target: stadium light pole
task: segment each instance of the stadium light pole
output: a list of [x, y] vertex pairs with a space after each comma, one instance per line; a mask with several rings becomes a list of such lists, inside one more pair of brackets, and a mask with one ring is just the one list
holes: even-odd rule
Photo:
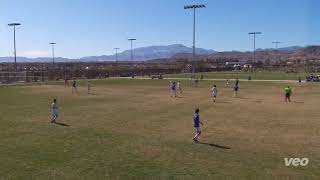
[[[278, 44], [282, 43], [281, 42], [275, 41], [271, 43], [276, 45], [275, 46], [276, 50], [278, 49]], [[278, 59], [279, 57], [279, 62], [281, 58], [281, 55], [279, 55]]]
[[253, 55], [254, 59], [253, 57], [253, 62], [255, 62], [255, 57], [256, 47], [256, 43], [254, 42], [256, 42], [255, 38], [256, 40], [256, 35], [261, 34], [261, 32], [250, 32], [247, 34], [252, 35], [253, 35], [254, 43], [254, 57]]
[[52, 42], [50, 43], [48, 43], [52, 45], [52, 66], [54, 70], [55, 67], [55, 59], [54, 46], [56, 43]]
[[131, 38], [129, 39], [128, 39], [131, 43], [131, 63], [133, 60], [133, 55], [132, 46], [132, 42], [136, 40], [137, 39]]
[[118, 50], [121, 48], [114, 48], [116, 51], [116, 63], [118, 60]]
[[16, 26], [22, 25], [19, 23], [11, 23], [7, 25], [9, 26], [13, 26], [14, 30], [14, 53], [15, 67], [15, 71], [17, 71], [17, 67], [16, 52], [16, 34], [15, 36], [16, 33], [15, 32]]
[[275, 41], [276, 42], [272, 42], [272, 44], [275, 44], [275, 49], [278, 49], [278, 44], [282, 43], [281, 42]]
[[195, 55], [196, 57], [195, 52], [195, 26], [196, 22], [195, 13], [197, 11], [194, 11], [198, 8], [205, 8], [207, 7], [203, 4], [193, 4], [195, 5], [190, 5], [184, 6], [184, 9], [193, 9], [193, 67], [192, 72], [194, 75], [195, 71], [196, 61]]

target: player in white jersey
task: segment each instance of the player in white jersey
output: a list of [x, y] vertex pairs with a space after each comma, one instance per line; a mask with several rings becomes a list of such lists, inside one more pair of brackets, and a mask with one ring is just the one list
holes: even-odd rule
[[180, 81], [178, 81], [177, 86], [177, 90], [181, 95], [182, 93], [182, 89]]
[[218, 92], [216, 84], [215, 86], [214, 84], [211, 90], [213, 99], [213, 102], [217, 101], [216, 100], [217, 94]]
[[90, 80], [88, 80], [87, 85], [87, 93], [90, 94], [91, 92], [91, 84]]
[[76, 80], [74, 80], [72, 86], [72, 94], [76, 93], [77, 95], [77, 89]]
[[56, 119], [58, 118], [58, 108], [56, 99], [54, 99], [52, 104], [51, 107], [51, 112], [52, 116], [51, 123], [56, 123]]

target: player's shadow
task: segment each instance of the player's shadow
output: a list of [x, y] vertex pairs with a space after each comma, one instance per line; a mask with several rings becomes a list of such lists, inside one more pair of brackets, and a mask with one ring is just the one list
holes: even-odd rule
[[227, 101], [216, 101], [215, 103], [227, 104], [231, 104], [231, 102]]
[[303, 104], [305, 102], [295, 101], [290, 101], [293, 103], [299, 104]]
[[54, 124], [67, 127], [71, 125], [69, 125], [64, 123], [56, 122], [54, 123], [52, 124]]
[[242, 97], [236, 96], [238, 97], [233, 97], [235, 98], [248, 100], [251, 99], [246, 97]]
[[98, 95], [95, 93], [88, 93], [88, 95]]
[[212, 143], [200, 142], [197, 143], [199, 144], [206, 145], [218, 148], [223, 149], [232, 149], [230, 147], [226, 146], [224, 146]]

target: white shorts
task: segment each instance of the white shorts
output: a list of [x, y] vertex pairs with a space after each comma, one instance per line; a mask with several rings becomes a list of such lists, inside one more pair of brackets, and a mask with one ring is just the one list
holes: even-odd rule
[[197, 132], [201, 132], [201, 128], [199, 127], [194, 127], [196, 131]]
[[213, 93], [212, 96], [214, 97], [218, 97], [216, 96], [218, 95]]

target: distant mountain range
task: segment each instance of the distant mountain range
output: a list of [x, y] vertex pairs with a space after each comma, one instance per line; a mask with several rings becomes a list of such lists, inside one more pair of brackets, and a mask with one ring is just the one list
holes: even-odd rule
[[[256, 60], [263, 61], [290, 61], [313, 60], [320, 60], [320, 46], [310, 46], [304, 47], [294, 46], [290, 47], [275, 49], [257, 49], [256, 56]], [[217, 52], [213, 54], [198, 55], [197, 58], [198, 60], [207, 61], [207, 60], [214, 61], [253, 61], [253, 52], [251, 51], [244, 52], [234, 51], [227, 51], [225, 52]], [[172, 57], [169, 61], [186, 60], [192, 60], [192, 54], [188, 53], [179, 53]]]
[[[52, 57], [41, 57], [33, 58], [21, 57], [17, 57], [17, 62], [52, 62]], [[59, 57], [55, 57], [55, 61], [58, 62], [68, 62], [79, 61], [79, 59], [71, 59]], [[14, 62], [14, 57], [0, 57], [0, 63], [3, 62]]]
[[[182, 59], [192, 59], [192, 48], [179, 44], [172, 44], [174, 45], [162, 46], [154, 46], [142, 47], [133, 49], [134, 61], [158, 60], [163, 59], [171, 60]], [[257, 60], [283, 60], [306, 59], [320, 59], [320, 46], [309, 46], [307, 47], [294, 46], [290, 47], [287, 47], [275, 49], [257, 49], [256, 56]], [[216, 60], [226, 60], [226, 59], [243, 61], [252, 60], [252, 51], [242, 52], [238, 51], [234, 51], [218, 52], [213, 50], [200, 48], [196, 48], [197, 59], [202, 60], [209, 60], [207, 59]], [[90, 56], [77, 59], [71, 59], [60, 57], [56, 57], [54, 61], [59, 62], [96, 62], [111, 61], [115, 61], [117, 55], [113, 54], [114, 55]], [[28, 57], [17, 57], [17, 62], [51, 62], [53, 58], [49, 57], [27, 58]], [[131, 57], [131, 50], [125, 50], [125, 51], [118, 53], [118, 61], [130, 61]], [[0, 62], [13, 62], [13, 57], [0, 57]]]
[[289, 47], [284, 47], [276, 49], [274, 48], [261, 49], [261, 48], [256, 49], [256, 51], [273, 51], [271, 50], [285, 51], [289, 52], [292, 51], [290, 52], [298, 50], [304, 48], [300, 46], [291, 46]]
[[[133, 49], [133, 61], [144, 61], [154, 59], [158, 59], [169, 58], [179, 53], [192, 53], [192, 48], [179, 44], [172, 44], [174, 45], [162, 46], [154, 46], [142, 47]], [[113, 55], [90, 56], [77, 59], [71, 59], [58, 57], [54, 59], [57, 62], [66, 62], [79, 61], [83, 62], [100, 61], [115, 61], [117, 55], [113, 54]], [[53, 58], [49, 57], [29, 58], [23, 57], [17, 57], [17, 62], [51, 62]], [[118, 53], [118, 61], [131, 61], [131, 50], [125, 50], [125, 51]], [[210, 54], [217, 53], [213, 50], [209, 50], [201, 48], [196, 48], [197, 54]], [[0, 57], [0, 62], [13, 62], [13, 57]]]
[[[144, 47], [133, 49], [133, 59], [137, 61], [142, 61], [154, 59], [158, 59], [169, 58], [173, 56], [178, 53], [192, 53], [192, 48], [179, 44], [172, 44], [174, 45], [162, 46], [152, 46]], [[116, 55], [114, 53], [113, 55], [107, 56], [106, 55], [100, 56], [92, 56], [80, 58], [80, 61], [112, 61], [116, 59]], [[121, 61], [130, 61], [131, 59], [131, 50], [126, 50], [118, 54], [118, 60]], [[199, 54], [211, 54], [216, 52], [213, 50], [209, 50], [201, 48], [196, 48], [196, 52]]]

